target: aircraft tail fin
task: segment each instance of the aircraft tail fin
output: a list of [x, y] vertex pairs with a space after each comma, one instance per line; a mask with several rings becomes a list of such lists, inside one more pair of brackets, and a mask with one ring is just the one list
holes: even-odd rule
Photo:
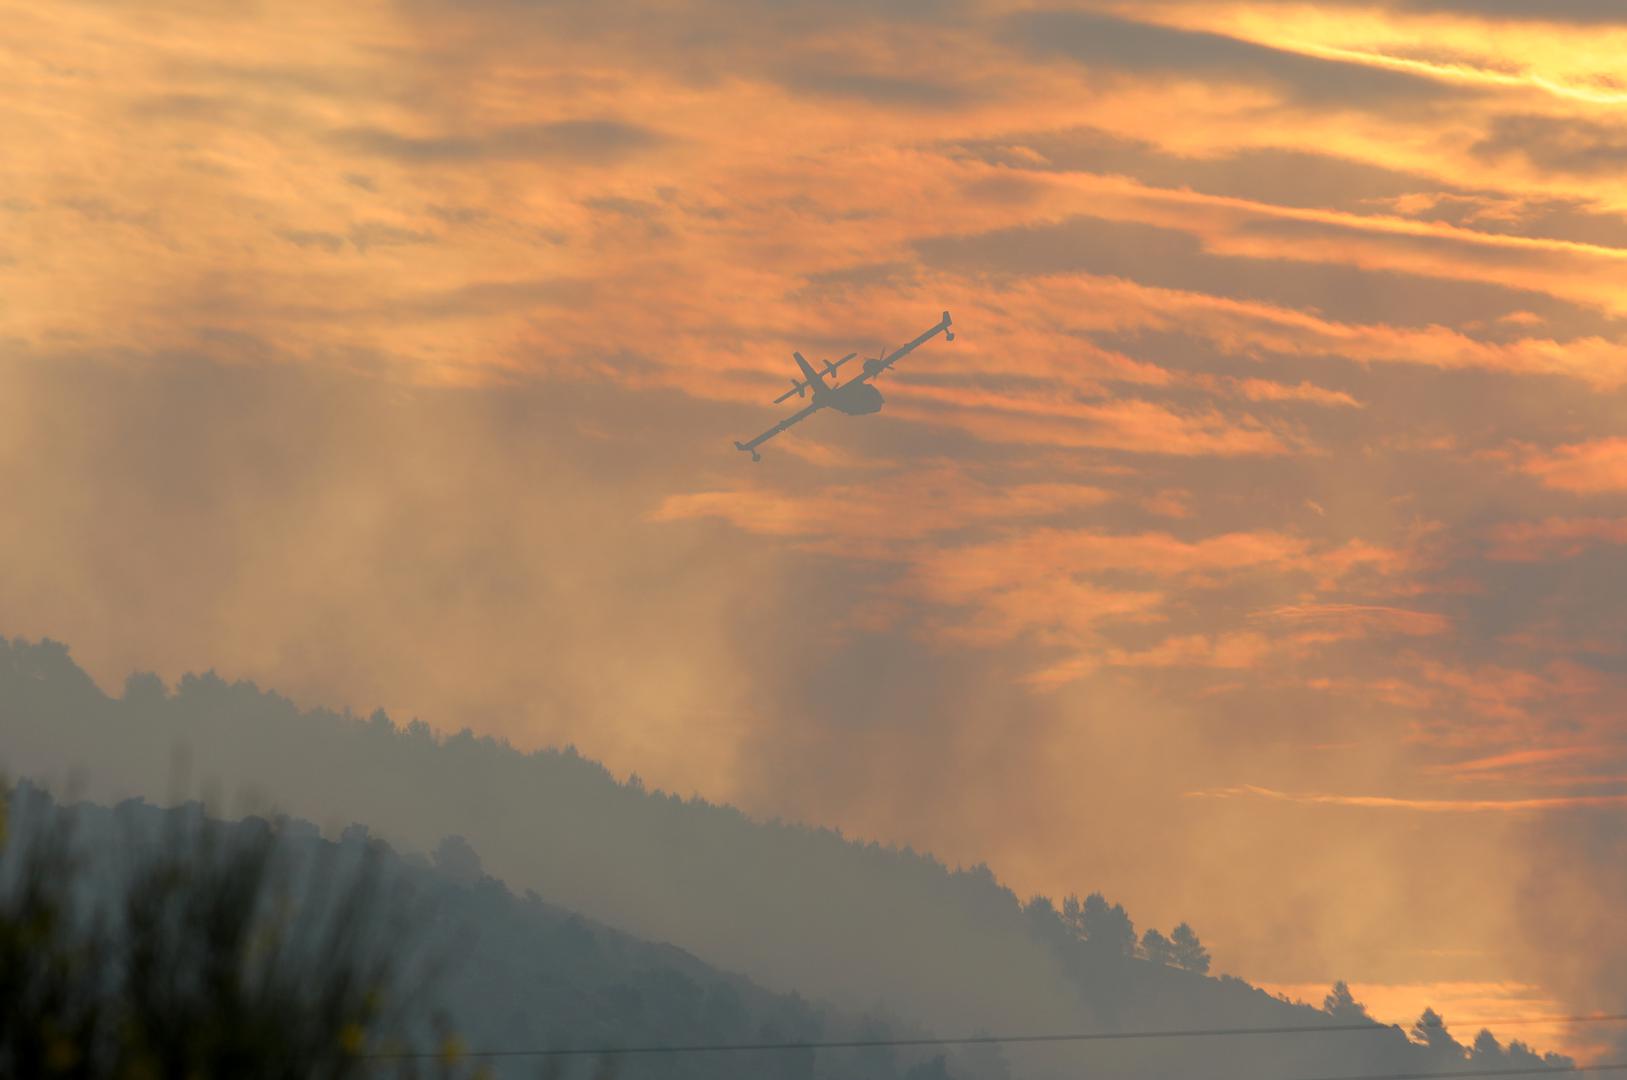
[[828, 388], [823, 379], [799, 352], [794, 352], [793, 355], [809, 387], [823, 390]]

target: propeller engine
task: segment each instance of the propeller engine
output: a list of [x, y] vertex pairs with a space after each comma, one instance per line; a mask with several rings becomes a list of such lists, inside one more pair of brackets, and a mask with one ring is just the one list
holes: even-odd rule
[[864, 362], [864, 370], [867, 376], [877, 379], [884, 370], [882, 366], [887, 354], [878, 348], [878, 355], [874, 358], [867, 358]]
[[839, 360], [834, 362], [827, 361], [825, 368], [821, 374], [827, 377], [834, 377], [837, 369], [850, 360], [857, 356], [856, 352], [850, 353]]

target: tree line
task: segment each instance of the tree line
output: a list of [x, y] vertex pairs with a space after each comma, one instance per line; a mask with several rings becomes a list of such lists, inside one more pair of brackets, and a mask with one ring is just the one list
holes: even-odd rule
[[1138, 940], [1132, 920], [1121, 904], [1108, 902], [1101, 892], [1092, 892], [1082, 901], [1074, 894], [1067, 895], [1059, 911], [1049, 897], [1036, 894], [1024, 907], [1025, 914], [1042, 936], [1053, 941], [1080, 946], [1096, 960], [1137, 959], [1201, 975], [1209, 973], [1211, 961], [1208, 951], [1189, 924], [1181, 921], [1168, 935], [1150, 927]]

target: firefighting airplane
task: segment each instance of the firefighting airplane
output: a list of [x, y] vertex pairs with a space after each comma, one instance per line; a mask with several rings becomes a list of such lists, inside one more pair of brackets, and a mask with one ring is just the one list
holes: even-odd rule
[[954, 341], [949, 312], [945, 311], [939, 323], [913, 340], [887, 355], [864, 359], [863, 373], [845, 384], [825, 383], [825, 376], [834, 376], [839, 368], [858, 354], [852, 353], [835, 362], [827, 362], [823, 371], [816, 371], [798, 351], [792, 354], [805, 378], [793, 381], [793, 387], [775, 400], [775, 405], [793, 396], [804, 397], [811, 387], [813, 394], [813, 402], [747, 443], [735, 442], [737, 450], [751, 452], [753, 462], [762, 460], [756, 448], [779, 433], [828, 406], [848, 415], [870, 414], [881, 410], [884, 400], [880, 392], [871, 383], [900, 359], [942, 331], [947, 341]]

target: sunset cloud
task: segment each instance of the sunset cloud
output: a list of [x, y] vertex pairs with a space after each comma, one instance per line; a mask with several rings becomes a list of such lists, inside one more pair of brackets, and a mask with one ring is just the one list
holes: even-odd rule
[[1520, 750], [1437, 766], [1437, 771], [1465, 779], [1502, 774], [1579, 758], [1594, 758], [1606, 756], [1607, 750], [1593, 746], [1572, 746]]
[[1258, 617], [1307, 627], [1312, 634], [1329, 633], [1334, 636], [1357, 635], [1375, 632], [1387, 632], [1410, 636], [1426, 636], [1447, 633], [1451, 627], [1451, 620], [1437, 613], [1380, 606], [1329, 603], [1290, 605], [1258, 613]]
[[1545, 486], [1577, 494], [1600, 494], [1627, 491], [1627, 437], [1606, 437], [1585, 442], [1556, 447], [1550, 451], [1534, 451], [1527, 455], [1521, 466], [1523, 471], [1538, 478]]
[[1298, 804], [1432, 813], [1533, 813], [1591, 808], [1627, 807], [1627, 794], [1614, 795], [1498, 800], [1450, 800], [1322, 793], [1291, 793], [1244, 785], [1237, 787], [1187, 793], [1193, 798], [1220, 799], [1247, 797]]
[[[1574, 557], [1594, 546], [1627, 544], [1627, 518], [1548, 518], [1536, 521], [1516, 521], [1497, 526], [1492, 532], [1492, 544], [1487, 553], [1490, 558], [1518, 562], [1540, 562]], [[1564, 486], [1550, 481], [1550, 486]]]
[[862, 484], [823, 487], [817, 496], [758, 489], [698, 493], [668, 496], [648, 519], [659, 522], [715, 516], [747, 531], [767, 535], [838, 538], [852, 540], [915, 540], [937, 533], [987, 524], [1008, 525], [1022, 519], [1051, 517], [1100, 505], [1113, 497], [1109, 491], [1085, 485], [1029, 484], [997, 489], [949, 468], [937, 473], [871, 478]]
[[1424, 104], [1452, 97], [1452, 88], [1414, 75], [1363, 64], [1324, 60], [1216, 33], [1189, 30], [1097, 13], [1059, 10], [1037, 10], [1010, 16], [1006, 25], [1010, 39], [1032, 54], [1060, 56], [1087, 66], [1208, 81], [1217, 80], [1262, 85], [1283, 92], [1297, 103], [1338, 107]]

